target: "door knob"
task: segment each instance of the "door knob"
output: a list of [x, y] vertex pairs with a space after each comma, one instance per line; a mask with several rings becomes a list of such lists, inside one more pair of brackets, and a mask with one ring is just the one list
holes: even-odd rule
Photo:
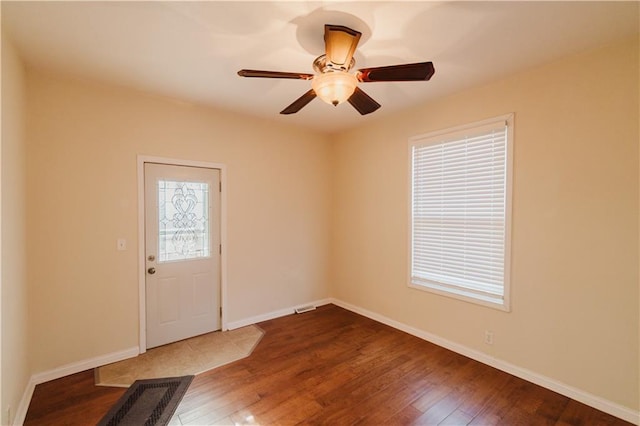
[[153, 273], [154, 275], [156, 271], [154, 267], [152, 267], [148, 269], [148, 273], [152, 275]]

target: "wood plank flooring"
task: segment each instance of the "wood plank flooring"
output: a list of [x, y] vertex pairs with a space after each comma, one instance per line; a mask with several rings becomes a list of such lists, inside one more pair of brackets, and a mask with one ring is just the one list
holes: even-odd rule
[[[311, 424], [347, 425], [630, 425], [628, 423], [548, 390], [333, 305], [327, 305], [308, 313], [288, 316], [260, 323], [265, 335], [250, 357], [196, 376], [172, 420], [172, 425], [240, 425], [244, 424], [279, 425]], [[94, 425], [126, 390], [120, 388], [95, 387], [92, 370], [36, 386], [25, 425]]]

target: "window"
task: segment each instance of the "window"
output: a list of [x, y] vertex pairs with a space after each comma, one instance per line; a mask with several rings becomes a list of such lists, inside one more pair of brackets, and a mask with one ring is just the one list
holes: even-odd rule
[[194, 259], [210, 256], [209, 191], [209, 184], [205, 182], [188, 182], [168, 180], [158, 180], [158, 263]]
[[509, 311], [510, 194], [511, 186], [513, 114], [469, 125], [414, 137], [410, 141], [411, 173], [410, 286]]

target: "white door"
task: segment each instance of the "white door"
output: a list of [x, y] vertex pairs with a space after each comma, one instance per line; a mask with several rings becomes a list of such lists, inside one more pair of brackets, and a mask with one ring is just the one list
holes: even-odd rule
[[216, 169], [144, 163], [145, 189], [146, 323], [147, 349], [220, 329], [220, 171]]

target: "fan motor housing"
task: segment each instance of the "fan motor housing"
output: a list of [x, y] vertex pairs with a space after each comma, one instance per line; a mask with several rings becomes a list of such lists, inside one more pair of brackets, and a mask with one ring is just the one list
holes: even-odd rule
[[313, 69], [318, 73], [323, 73], [335, 71], [345, 71], [347, 72], [352, 69], [355, 65], [355, 59], [352, 57], [348, 67], [340, 66], [333, 63], [327, 60], [326, 55], [322, 55], [318, 57], [313, 61]]

